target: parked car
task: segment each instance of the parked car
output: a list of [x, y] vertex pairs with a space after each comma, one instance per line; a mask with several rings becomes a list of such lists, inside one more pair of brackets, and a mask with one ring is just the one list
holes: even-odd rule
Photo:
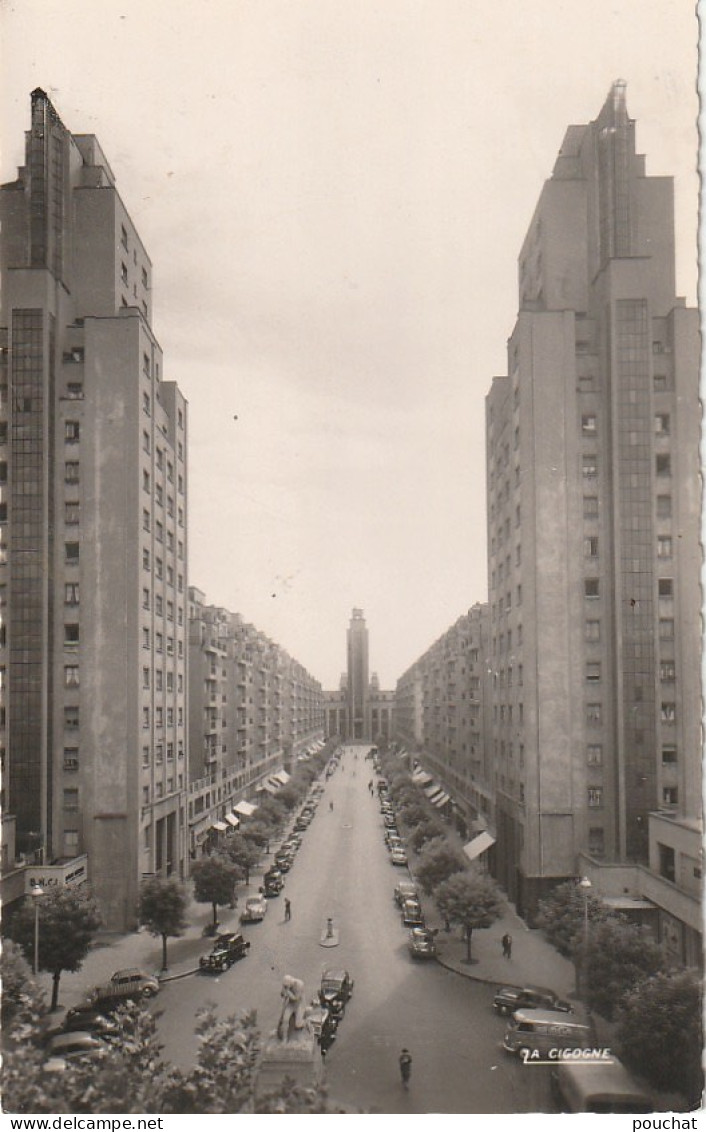
[[418, 900], [418, 890], [414, 881], [404, 880], [397, 883], [394, 890], [394, 899], [396, 904], [401, 907], [404, 900], [409, 899]]
[[217, 973], [229, 968], [238, 960], [246, 955], [250, 947], [250, 942], [245, 940], [241, 933], [222, 933], [215, 938], [211, 952], [207, 955], [200, 958], [199, 963], [200, 970], [205, 973]]
[[411, 899], [407, 899], [402, 902], [401, 909], [402, 921], [405, 926], [415, 927], [416, 926], [424, 926], [424, 918], [421, 906], [418, 901]]
[[119, 1032], [119, 1026], [115, 1020], [91, 1008], [85, 1010], [68, 1012], [61, 1026], [61, 1033], [80, 1031], [92, 1034], [97, 1037], [109, 1036]]
[[325, 1055], [335, 1039], [340, 1016], [335, 1014], [324, 1006], [315, 1003], [307, 1009], [306, 1019], [312, 1030], [321, 1049], [322, 1055]]
[[[74, 1061], [84, 1057], [102, 1057], [106, 1052], [109, 1046], [93, 1034], [85, 1031], [72, 1031], [52, 1037], [47, 1046], [47, 1056], [50, 1061], [65, 1062]], [[58, 1063], [47, 1067], [54, 1069], [64, 1068], [65, 1066]]]
[[433, 958], [436, 954], [436, 945], [434, 933], [427, 928], [419, 926], [412, 929], [409, 936], [408, 946], [410, 953], [413, 958]]
[[278, 869], [283, 873], [288, 872], [294, 862], [294, 856], [293, 852], [281, 849], [274, 854], [274, 862]]
[[407, 865], [408, 861], [407, 855], [404, 849], [400, 848], [393, 848], [390, 855], [392, 864], [398, 866], [403, 866]]
[[280, 870], [272, 868], [264, 875], [263, 880], [264, 893], [265, 897], [274, 897], [280, 894], [284, 886], [284, 880]]
[[335, 1015], [341, 1015], [352, 993], [354, 983], [348, 971], [344, 969], [337, 969], [332, 968], [324, 970], [322, 975], [319, 998], [320, 1004], [328, 1009]]
[[493, 1001], [494, 1008], [502, 1015], [509, 1015], [518, 1010], [533, 1009], [549, 1010], [569, 1013], [573, 1011], [572, 1004], [562, 999], [552, 989], [533, 985], [528, 985], [523, 987], [511, 986], [503, 986], [498, 989]]
[[384, 834], [384, 839], [387, 846], [390, 849], [396, 844], [403, 846], [403, 841], [396, 827], [390, 827], [385, 829]]
[[259, 922], [263, 920], [266, 914], [268, 906], [264, 896], [259, 895], [248, 897], [245, 902], [244, 908], [241, 914], [240, 919], [241, 923], [250, 923]]
[[129, 1001], [138, 1001], [151, 998], [159, 992], [160, 986], [157, 978], [138, 969], [123, 969], [115, 972], [107, 983], [96, 986], [89, 993], [83, 1003], [67, 1012], [67, 1019], [73, 1020], [77, 1014], [95, 1013], [106, 1014]]
[[396, 827], [396, 817], [391, 813], [386, 813], [383, 818], [385, 826], [390, 827]]

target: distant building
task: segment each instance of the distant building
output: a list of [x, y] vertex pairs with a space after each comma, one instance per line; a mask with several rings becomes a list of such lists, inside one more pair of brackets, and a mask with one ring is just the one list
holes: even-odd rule
[[325, 691], [326, 731], [329, 737], [337, 736], [346, 740], [362, 740], [366, 741], [385, 740], [392, 736], [394, 709], [394, 692], [380, 690], [377, 674], [369, 675], [369, 648], [368, 631], [362, 609], [353, 609], [347, 633], [347, 672], [342, 675], [338, 691]]
[[152, 330], [153, 266], [116, 188], [114, 176], [94, 135], [71, 135], [42, 89], [33, 91], [25, 162], [15, 182], [1, 186], [3, 324], [0, 328], [0, 448], [2, 553], [0, 588], [6, 631], [0, 646], [4, 673], [2, 735], [7, 807], [16, 817], [17, 854], [51, 868], [87, 853], [89, 879], [109, 929], [134, 927], [139, 882], [145, 874], [184, 875], [186, 850], [186, 706], [187, 406], [175, 383], [167, 381], [162, 353]]
[[[554, 883], [586, 872], [601, 891], [640, 897], [649, 871], [668, 883], [672, 913], [692, 939], [682, 949], [694, 956], [693, 926], [698, 924], [697, 878], [701, 807], [701, 696], [699, 404], [699, 316], [675, 295], [673, 179], [646, 175], [626, 106], [624, 83], [616, 82], [595, 122], [568, 128], [550, 180], [546, 182], [519, 257], [519, 316], [508, 344], [508, 375], [494, 379], [487, 401], [487, 482], [492, 690], [491, 749], [496, 778], [497, 875], [522, 912], [529, 915]], [[688, 873], [688, 894], [675, 891]], [[674, 864], [682, 853], [686, 874]], [[649, 898], [657, 901], [654, 877]]]

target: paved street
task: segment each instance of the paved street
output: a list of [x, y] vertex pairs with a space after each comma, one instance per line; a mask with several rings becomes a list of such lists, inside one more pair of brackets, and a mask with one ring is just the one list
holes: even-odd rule
[[[252, 945], [249, 956], [219, 977], [195, 975], [166, 984], [159, 996], [160, 1030], [167, 1057], [184, 1066], [194, 1061], [194, 1014], [200, 1005], [214, 1000], [221, 1015], [248, 1008], [256, 1009], [261, 1030], [267, 1034], [277, 1022], [282, 975], [291, 974], [304, 979], [308, 999], [315, 995], [324, 966], [346, 966], [355, 980], [355, 991], [326, 1062], [326, 1075], [333, 1097], [350, 1108], [389, 1113], [445, 1112], [449, 1113], [545, 1111], [550, 1108], [545, 1079], [537, 1070], [527, 1071], [499, 1048], [504, 1023], [492, 1013], [492, 986], [462, 978], [436, 964], [413, 962], [406, 950], [407, 935], [391, 896], [395, 882], [407, 874], [389, 863], [382, 836], [383, 825], [377, 800], [367, 790], [372, 765], [349, 752], [332, 778], [287, 879], [285, 893], [292, 903], [292, 921], [284, 923], [284, 895], [270, 901], [266, 921], [245, 928]], [[408, 1045], [414, 1059], [411, 1088], [406, 1094], [399, 1083], [397, 1059], [401, 1046]], [[338, 948], [322, 948], [319, 937], [330, 915], [341, 934]]]

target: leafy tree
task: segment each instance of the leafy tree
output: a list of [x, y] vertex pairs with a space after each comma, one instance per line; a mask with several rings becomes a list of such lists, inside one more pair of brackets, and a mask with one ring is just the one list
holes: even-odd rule
[[258, 819], [272, 830], [276, 830], [280, 828], [284, 820], [284, 806], [280, 804], [276, 797], [269, 795], [258, 804]]
[[193, 1070], [173, 1074], [165, 1091], [163, 1112], [190, 1114], [215, 1114], [252, 1112], [255, 1071], [261, 1047], [260, 1036], [256, 1027], [254, 1014], [217, 1018], [214, 1006], [208, 1006], [197, 1014], [196, 1034], [199, 1042], [197, 1065]]
[[244, 840], [254, 845], [260, 849], [265, 849], [269, 850], [269, 845], [273, 835], [271, 826], [259, 820], [251, 819], [247, 823], [243, 823], [238, 833]]
[[278, 789], [276, 796], [277, 801], [281, 805], [289, 812], [296, 807], [305, 791], [295, 783], [289, 782]]
[[181, 936], [186, 925], [187, 896], [183, 885], [175, 878], [164, 878], [156, 875], [143, 882], [140, 892], [138, 912], [140, 922], [153, 935], [162, 939], [162, 969], [167, 970], [167, 940], [169, 936], [176, 937]]
[[345, 1110], [332, 1106], [329, 1100], [327, 1089], [321, 1085], [308, 1086], [297, 1085], [291, 1078], [285, 1078], [279, 1088], [255, 1099], [254, 1110], [255, 1114], [344, 1114]]
[[224, 847], [224, 853], [227, 857], [240, 871], [240, 875], [244, 877], [246, 885], [249, 884], [250, 870], [254, 868], [260, 860], [261, 850], [254, 841], [247, 838], [239, 832], [235, 832], [228, 837]]
[[611, 914], [599, 898], [589, 891], [588, 896], [575, 882], [569, 881], [557, 886], [547, 898], [539, 903], [537, 923], [550, 943], [564, 956], [575, 960], [584, 938], [586, 907], [587, 900], [589, 924], [594, 924], [606, 920]]
[[418, 852], [427, 844], [434, 841], [442, 841], [445, 832], [438, 822], [425, 816], [425, 820], [416, 826], [410, 834], [408, 840], [415, 852]]
[[451, 923], [459, 924], [463, 927], [467, 945], [467, 962], [471, 962], [471, 946], [473, 929], [489, 927], [499, 915], [502, 907], [502, 899], [499, 889], [489, 875], [474, 869], [468, 869], [463, 872], [456, 873], [440, 884], [435, 894], [435, 900], [440, 913]]
[[[619, 915], [589, 925], [588, 946], [585, 957], [587, 965], [585, 990], [589, 1006], [611, 1022], [623, 997], [650, 976], [664, 970], [666, 963], [665, 950], [656, 943], [649, 929], [631, 923]], [[583, 953], [583, 946], [578, 944], [578, 954]]]
[[702, 978], [698, 970], [688, 969], [674, 972], [662, 972], [647, 979], [626, 996], [619, 1015], [617, 1033], [617, 1052], [626, 1065], [642, 1076], [656, 1089], [681, 1092], [691, 1108], [700, 1105], [703, 1083], [701, 1055], [703, 1047], [703, 999]]
[[435, 890], [439, 885], [453, 875], [466, 869], [466, 861], [446, 838], [436, 838], [424, 847], [417, 868], [416, 876], [424, 892], [428, 894]]
[[200, 859], [193, 866], [191, 872], [194, 885], [194, 894], [197, 902], [212, 904], [214, 933], [217, 926], [217, 906], [222, 905], [234, 904], [235, 899], [234, 889], [237, 882], [243, 875], [241, 868], [227, 857], [214, 854]]
[[44, 1012], [44, 996], [34, 979], [30, 966], [24, 957], [20, 945], [9, 939], [4, 943], [0, 957], [0, 979], [2, 987], [1, 1009], [2, 1025], [5, 1031], [16, 1019], [39, 1015]]
[[[39, 908], [39, 943], [38, 966], [40, 970], [51, 972], [53, 981], [51, 1005], [51, 1011], [57, 1009], [60, 977], [63, 971], [75, 972], [79, 969], [89, 950], [93, 936], [102, 923], [96, 905], [90, 897], [69, 888], [60, 888], [47, 893], [41, 898]], [[13, 918], [8, 931], [9, 936], [18, 943], [28, 961], [33, 961], [35, 934], [35, 910], [33, 904], [26, 900]]]
[[427, 809], [418, 800], [402, 801], [399, 806], [399, 813], [406, 825], [411, 826], [417, 826], [430, 821], [430, 815]]

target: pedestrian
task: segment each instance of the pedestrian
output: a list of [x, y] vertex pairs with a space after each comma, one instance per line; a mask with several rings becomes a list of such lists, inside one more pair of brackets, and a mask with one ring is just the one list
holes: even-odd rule
[[502, 946], [503, 956], [507, 959], [511, 959], [512, 945], [512, 936], [508, 933], [506, 933], [502, 938]]
[[411, 1073], [412, 1059], [409, 1049], [403, 1048], [399, 1058], [399, 1062], [400, 1072], [403, 1086], [406, 1090], [408, 1087]]
[[291, 903], [289, 899], [285, 897], [284, 906], [284, 920], [287, 921], [291, 920]]
[[329, 803], [329, 807], [330, 811], [333, 811], [334, 807], [334, 804], [332, 800]]

